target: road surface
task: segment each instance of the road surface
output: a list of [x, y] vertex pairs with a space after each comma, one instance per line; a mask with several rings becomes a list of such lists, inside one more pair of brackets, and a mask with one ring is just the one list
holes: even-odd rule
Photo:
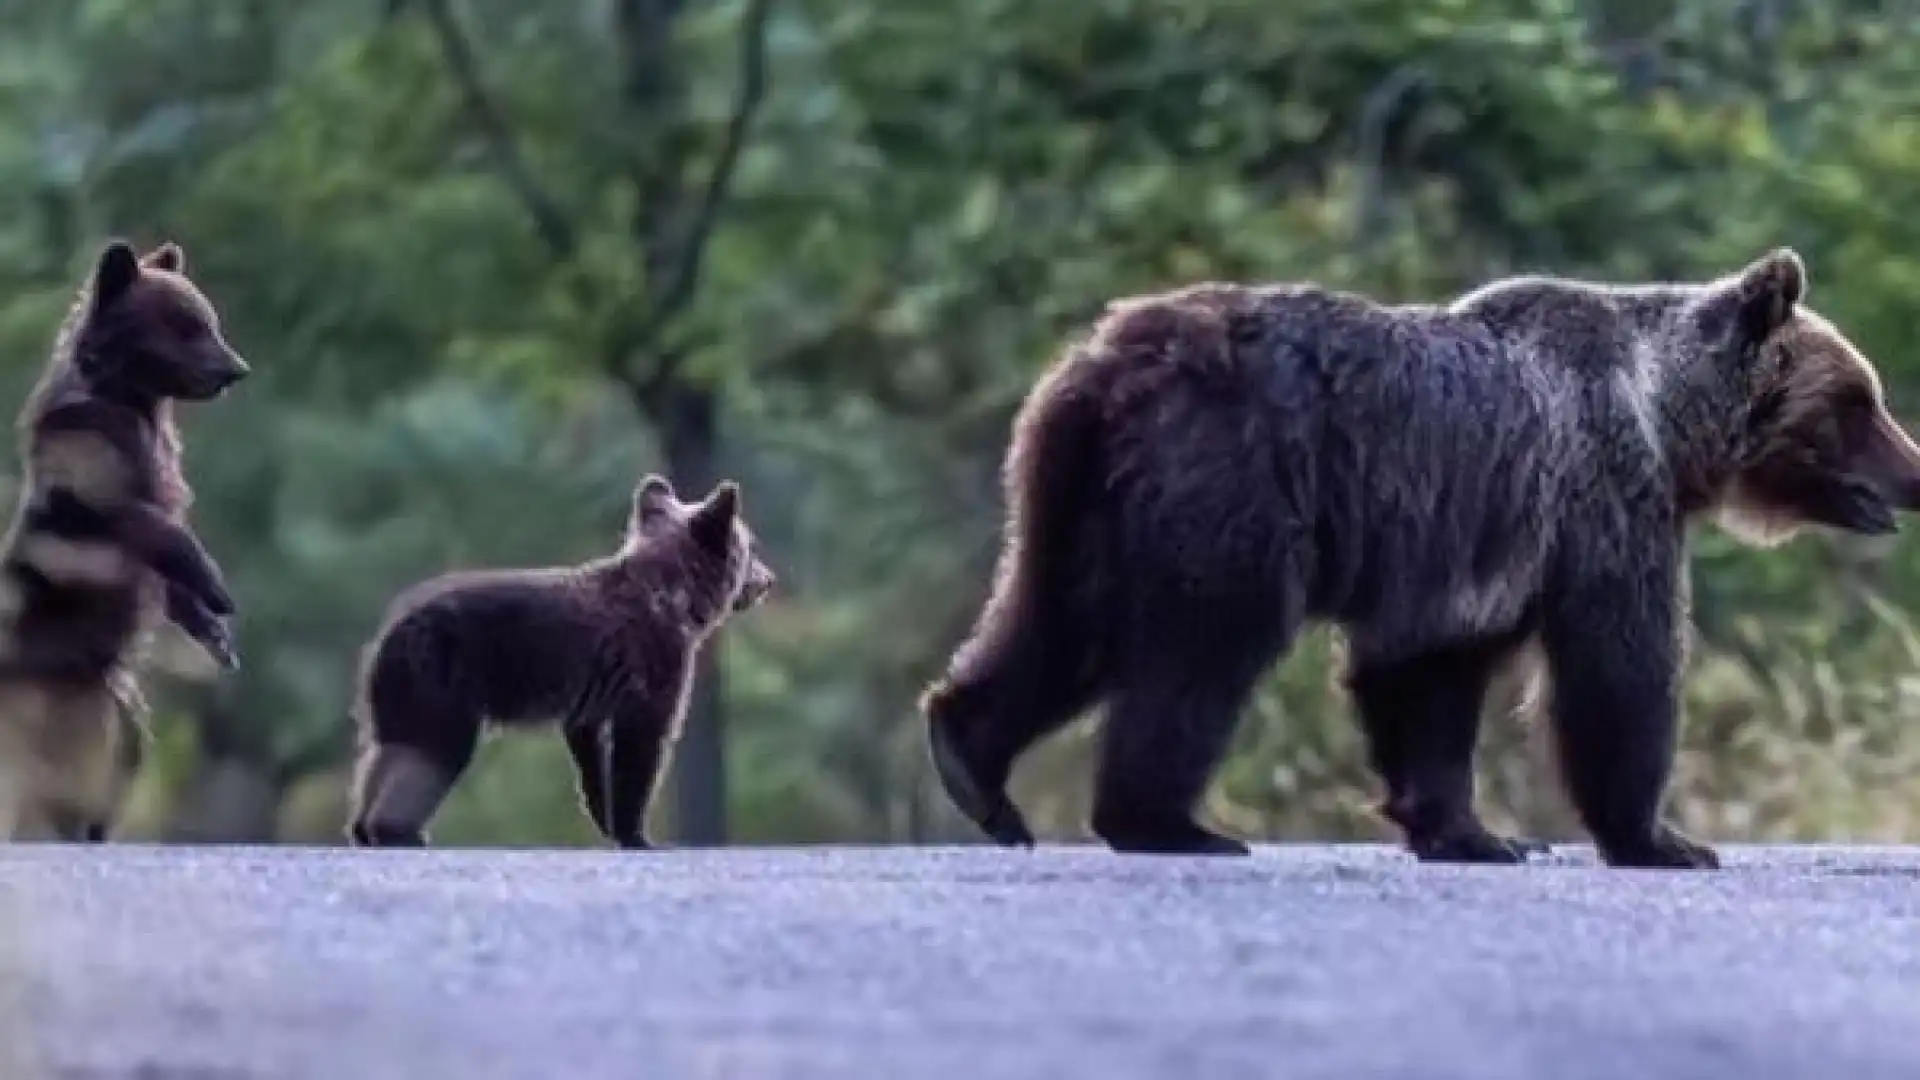
[[164, 848], [129, 846], [0, 848], [0, 1077], [377, 1080], [814, 1078], [994, 1080], [1273, 1077], [1295, 1080], [1545, 1080], [1702, 1078], [1856, 1080], [1920, 1077], [1920, 849], [1723, 849], [1729, 867], [1707, 875], [1605, 870], [1580, 848], [1523, 868], [1424, 868], [1383, 847], [1264, 847], [1248, 860], [1122, 858], [1095, 847], [747, 850], [655, 853]]

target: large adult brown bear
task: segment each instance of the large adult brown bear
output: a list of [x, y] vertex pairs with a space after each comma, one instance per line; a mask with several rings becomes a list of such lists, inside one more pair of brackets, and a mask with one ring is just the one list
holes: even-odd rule
[[1807, 276], [1796, 253], [1782, 248], [1717, 281], [1624, 286], [1534, 276], [1499, 281], [1442, 306], [1391, 306], [1312, 286], [1203, 285], [1117, 302], [1036, 386], [1017, 418], [1004, 474], [1010, 511], [996, 583], [973, 633], [923, 699], [937, 775], [963, 812], [1002, 844], [1033, 843], [1005, 785], [1019, 753], [1100, 700], [1108, 706], [1092, 827], [1116, 851], [1234, 854], [1247, 847], [1198, 824], [1192, 815], [1256, 682], [1311, 618], [1343, 627], [1352, 661], [1348, 676], [1392, 819], [1416, 856], [1433, 861], [1519, 862], [1532, 843], [1491, 834], [1473, 811], [1473, 752], [1488, 680], [1524, 646], [1539, 646], [1554, 691], [1551, 710], [1569, 792], [1603, 857], [1613, 866], [1716, 867], [1717, 855], [1665, 823], [1660, 812], [1675, 745], [1688, 523], [1712, 516], [1765, 543], [1809, 522], [1865, 534], [1892, 531], [1895, 510], [1920, 508], [1920, 452], [1887, 412], [1873, 368], [1835, 328], [1802, 305]]

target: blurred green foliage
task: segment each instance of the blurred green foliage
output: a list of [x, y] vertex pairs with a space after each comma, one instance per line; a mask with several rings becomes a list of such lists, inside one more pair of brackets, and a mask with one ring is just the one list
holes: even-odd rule
[[[1001, 525], [997, 473], [1012, 410], [1062, 338], [1114, 295], [1212, 277], [1309, 278], [1391, 299], [1436, 298], [1518, 270], [1613, 278], [1717, 274], [1775, 244], [1795, 244], [1811, 264], [1814, 301], [1879, 361], [1897, 407], [1920, 407], [1910, 301], [1920, 286], [1920, 89], [1920, 16], [1865, 0], [1095, 0], [1051, 4], [990, 0], [604, 0], [592, 3], [203, 0], [0, 3], [0, 385], [19, 401], [96, 246], [108, 234], [179, 241], [258, 374], [230, 399], [187, 416], [197, 523], [237, 584], [245, 669], [210, 685], [187, 669], [158, 681], [160, 752], [140, 791], [133, 832], [146, 837], [333, 842], [339, 834], [352, 663], [388, 597], [405, 583], [449, 567], [563, 562], [610, 548], [638, 473], [738, 477], [785, 586], [778, 600], [726, 632], [721, 673], [696, 732], [727, 737], [688, 760], [688, 790], [724, 793], [733, 842], [928, 841], [971, 837], [929, 786], [911, 705], [980, 604]], [[1686, 824], [1717, 838], [1920, 840], [1920, 641], [1908, 617], [1920, 599], [1920, 548], [1817, 537], [1762, 555], [1705, 535], [1696, 555], [1697, 648], [1676, 804]], [[1384, 837], [1324, 632], [1273, 673], [1216, 790], [1212, 810], [1235, 827], [1267, 837]], [[493, 742], [434, 829], [442, 844], [589, 843], [558, 741], [529, 735]], [[1537, 719], [1492, 722], [1482, 791], [1492, 817], [1569, 836]], [[1082, 836], [1090, 734], [1085, 724], [1040, 751], [1018, 777], [1019, 795], [1051, 836]]]

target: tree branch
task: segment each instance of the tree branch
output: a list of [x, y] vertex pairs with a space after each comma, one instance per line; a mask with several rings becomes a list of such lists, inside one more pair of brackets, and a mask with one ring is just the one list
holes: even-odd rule
[[1362, 188], [1359, 198], [1359, 238], [1362, 248], [1371, 248], [1379, 241], [1387, 226], [1387, 186], [1389, 173], [1387, 138], [1389, 125], [1411, 98], [1431, 82], [1427, 73], [1419, 64], [1407, 64], [1396, 69], [1372, 89], [1364, 100], [1357, 123], [1357, 153], [1362, 171]]
[[678, 241], [676, 262], [666, 284], [654, 290], [647, 326], [648, 335], [679, 313], [697, 290], [707, 244], [728, 195], [753, 121], [766, 95], [766, 34], [773, 0], [750, 0], [742, 20], [738, 79], [733, 108], [721, 144], [695, 208]]
[[577, 247], [575, 233], [564, 212], [534, 176], [509, 125], [482, 78], [475, 55], [453, 11], [451, 0], [423, 0], [424, 11], [435, 33], [442, 55], [459, 89], [466, 110], [480, 132], [496, 168], [527, 209], [541, 237], [554, 256], [563, 261], [571, 257]]

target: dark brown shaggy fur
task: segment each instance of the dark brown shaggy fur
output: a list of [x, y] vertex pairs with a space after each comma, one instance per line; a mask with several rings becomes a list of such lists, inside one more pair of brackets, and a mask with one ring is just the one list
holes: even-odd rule
[[1867, 363], [1833, 327], [1801, 306], [1806, 274], [1797, 255], [1783, 249], [1715, 282], [1620, 286], [1536, 277], [1500, 281], [1444, 306], [1390, 306], [1310, 286], [1203, 285], [1121, 302], [1035, 386], [1017, 419], [1004, 473], [1009, 505], [1005, 550], [977, 628], [923, 699], [937, 772], [961, 810], [1002, 844], [1033, 842], [1005, 787], [1013, 762], [1030, 745], [1099, 701], [1108, 707], [1092, 827], [1117, 851], [1242, 853], [1246, 846], [1198, 824], [1192, 815], [1256, 682], [1310, 618], [1342, 626], [1352, 661], [1348, 678], [1386, 796], [1384, 809], [1421, 859], [1514, 862], [1537, 845], [1489, 833], [1472, 810], [1474, 741], [1488, 681], [1525, 646], [1544, 655], [1554, 690], [1552, 712], [1570, 794], [1606, 860], [1620, 866], [1714, 866], [1717, 857], [1661, 820], [1674, 742], [1688, 522], [1706, 516], [1884, 532], [1897, 508], [1920, 507], [1920, 456], [1886, 411]]
[[354, 811], [346, 834], [355, 846], [421, 846], [427, 841], [424, 828], [475, 754], [484, 725], [559, 722], [578, 771], [583, 808], [605, 838], [625, 848], [647, 848], [646, 815], [686, 708], [695, 652], [729, 615], [756, 605], [775, 583], [739, 510], [738, 488], [724, 481], [700, 504], [682, 504], [665, 478], [648, 475], [634, 491], [625, 544], [618, 553], [575, 567], [456, 572], [429, 580], [396, 598], [379, 633], [363, 652], [355, 716], [362, 747], [353, 787]]
[[224, 618], [234, 610], [217, 566], [183, 522], [192, 496], [184, 479], [172, 400], [212, 400], [245, 375], [247, 367], [222, 338], [216, 312], [185, 274], [184, 254], [170, 243], [139, 259], [126, 243], [108, 244], [58, 339], [52, 359], [20, 416], [25, 475], [19, 506], [0, 554], [0, 717], [15, 806], [16, 835], [98, 840], [106, 837], [126, 785], [139, 764], [141, 697], [131, 669], [156, 618], [163, 612], [229, 667], [234, 661]]

